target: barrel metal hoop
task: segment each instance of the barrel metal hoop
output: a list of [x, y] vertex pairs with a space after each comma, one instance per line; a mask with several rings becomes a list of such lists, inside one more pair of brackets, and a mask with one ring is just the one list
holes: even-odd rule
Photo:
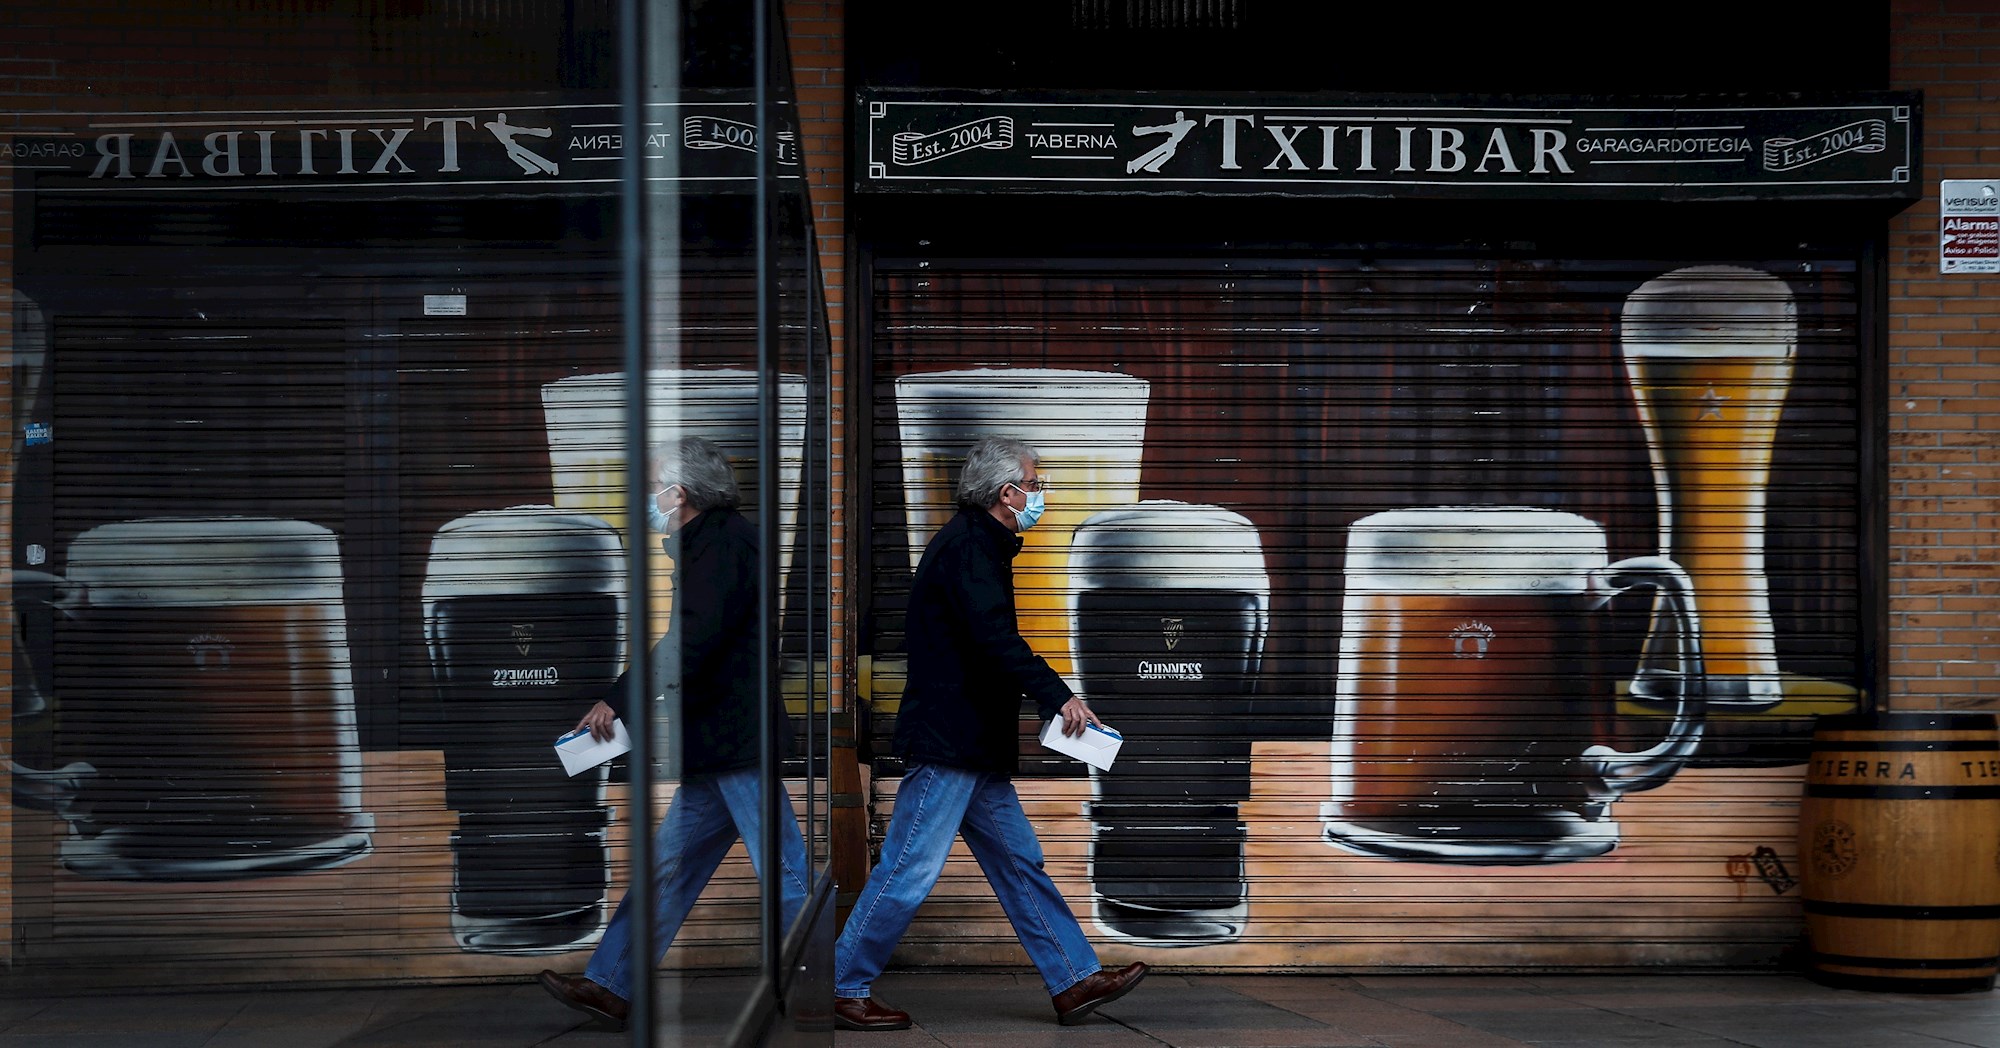
[[1906, 958], [1845, 955], [1814, 952], [1812, 956], [1813, 963], [1843, 966], [1907, 970], [1960, 970], [1990, 968], [2000, 965], [2000, 955], [1970, 958]]
[[1879, 712], [1822, 717], [1817, 720], [1816, 731], [1916, 731], [1927, 730], [2000, 731], [2000, 719], [1990, 713], [1965, 713]]
[[1938, 906], [1840, 902], [1810, 899], [1804, 899], [1803, 906], [1805, 913], [1825, 916], [1917, 920], [1975, 920], [2000, 919], [2000, 905]]
[[1908, 800], [1963, 800], [2000, 799], [2000, 786], [1947, 787], [1943, 786], [1894, 786], [1809, 784], [1805, 788], [1805, 796], [1839, 799]]
[[2000, 739], [1952, 740], [1842, 740], [1824, 740], [1812, 750], [1814, 759], [1824, 759], [1843, 752], [1961, 752], [2000, 751]]

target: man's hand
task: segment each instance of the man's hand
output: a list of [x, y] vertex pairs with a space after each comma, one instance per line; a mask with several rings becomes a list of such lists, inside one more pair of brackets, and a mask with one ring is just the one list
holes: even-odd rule
[[600, 741], [609, 741], [614, 735], [613, 724], [616, 718], [614, 711], [605, 702], [599, 701], [591, 708], [577, 724], [576, 728], [588, 728], [594, 738]]
[[1101, 726], [1101, 722], [1080, 697], [1073, 696], [1060, 710], [1063, 723], [1063, 732], [1065, 736], [1075, 737], [1083, 734], [1088, 724]]

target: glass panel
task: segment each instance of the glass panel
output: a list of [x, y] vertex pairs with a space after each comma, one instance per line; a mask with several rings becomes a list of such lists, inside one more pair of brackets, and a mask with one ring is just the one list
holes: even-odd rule
[[[684, 169], [650, 157], [645, 206], [652, 223], [644, 269], [649, 282], [647, 443], [679, 463], [649, 477], [675, 533], [665, 542], [679, 575], [653, 574], [655, 627], [672, 624], [654, 655], [669, 691], [663, 747], [680, 750], [681, 766], [668, 769], [654, 796], [673, 805], [667, 823], [682, 826], [693, 801], [722, 796], [731, 807], [712, 809], [724, 840], [742, 833], [684, 925], [660, 977], [656, 1031], [665, 1043], [705, 1043], [718, 999], [732, 1004], [730, 1038], [760, 1044], [790, 1036], [798, 1025], [789, 1015], [759, 1014], [753, 1005], [785, 991], [763, 984], [800, 968], [779, 958], [827, 857], [827, 579], [826, 344], [790, 76], [776, 11], [748, 5], [695, 5], [683, 13], [677, 39], [652, 38], [647, 123], [683, 139]], [[662, 864], [695, 884], [708, 861], [698, 846], [663, 833], [660, 848], [695, 869]], [[702, 489], [699, 461], [717, 455], [740, 497], [738, 508]], [[825, 960], [806, 964], [810, 971], [830, 968], [830, 941], [823, 941]], [[695, 974], [720, 966], [744, 969], [746, 975]], [[748, 854], [774, 857], [752, 874]]]
[[[32, 16], [38, 67], [64, 71], [14, 98], [0, 155], [0, 229], [13, 294], [11, 434], [13, 679], [0, 729], [15, 804], [1, 809], [0, 961], [44, 986], [223, 985], [533, 977], [588, 972], [619, 988], [624, 924], [612, 916], [666, 803], [701, 785], [716, 798], [718, 772], [751, 799], [717, 811], [716, 872], [654, 980], [657, 1024], [633, 1031], [636, 1042], [718, 1043], [780, 948], [759, 926], [784, 877], [759, 884], [729, 810], [754, 811], [764, 782], [788, 785], [795, 899], [826, 862], [826, 324], [815, 300], [810, 228], [795, 134], [771, 135], [785, 149], [763, 200], [755, 191], [757, 67], [751, 7], [613, 2], [360, 5], [153, 4], [111, 22], [53, 6]], [[633, 494], [671, 512], [694, 484], [626, 451], [701, 436], [731, 459], [754, 556], [741, 593], [695, 577], [690, 517], [658, 530]], [[603, 700], [626, 696], [625, 718], [641, 731], [652, 812], [638, 812], [631, 755], [566, 768], [558, 741]], [[638, 111], [620, 95], [624, 8], [645, 10]], [[702, 620], [748, 608], [726, 635], [749, 639], [725, 674], [705, 662]], [[767, 63], [775, 127], [789, 129], [789, 73], [782, 61]], [[759, 688], [779, 710], [774, 759], [761, 746]], [[706, 879], [699, 846], [653, 850]], [[628, 152], [644, 152], [643, 188], [618, 181]], [[704, 720], [703, 705], [747, 695], [726, 717]], [[647, 238], [625, 246], [626, 220], [643, 215]]]

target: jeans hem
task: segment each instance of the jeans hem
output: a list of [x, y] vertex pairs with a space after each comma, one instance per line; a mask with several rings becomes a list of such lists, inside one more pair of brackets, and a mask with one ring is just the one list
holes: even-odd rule
[[1102, 965], [1099, 966], [1077, 977], [1062, 988], [1050, 991], [1050, 997], [1052, 998], [1068, 991], [1102, 970]]

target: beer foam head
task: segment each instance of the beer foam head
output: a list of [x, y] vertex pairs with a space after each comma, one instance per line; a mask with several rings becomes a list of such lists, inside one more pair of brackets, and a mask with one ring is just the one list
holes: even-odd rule
[[1664, 357], [1783, 357], [1791, 355], [1797, 340], [1797, 308], [1791, 290], [1783, 280], [1760, 270], [1729, 266], [1698, 266], [1676, 270], [1642, 284], [1629, 295], [1623, 307], [1621, 338], [1625, 354]]
[[980, 438], [995, 435], [1017, 437], [1047, 455], [1051, 446], [1079, 449], [1123, 446], [1135, 457], [1143, 439], [1150, 383], [1122, 373], [1043, 368], [1000, 368], [909, 374], [896, 379], [896, 406], [904, 448], [961, 455]]
[[90, 606], [144, 605], [198, 607], [288, 604], [316, 604], [330, 607], [338, 618], [343, 605], [342, 572], [338, 538], [327, 528], [301, 520], [258, 517], [178, 517], [137, 519], [102, 525], [79, 534], [68, 549], [67, 579], [85, 587]]
[[[647, 443], [652, 445], [683, 436], [701, 436], [716, 443], [735, 460], [754, 459], [758, 433], [758, 375], [755, 371], [724, 369], [656, 369], [649, 372]], [[543, 386], [541, 392], [551, 451], [559, 474], [567, 463], [596, 463], [625, 459], [625, 377], [622, 372], [569, 377]], [[800, 454], [806, 409], [806, 384], [800, 375], [780, 375], [779, 380], [780, 442], [794, 461]]]
[[596, 516], [559, 510], [549, 506], [533, 505], [475, 512], [447, 523], [433, 538], [422, 594], [426, 616], [436, 601], [460, 597], [541, 594], [623, 593], [622, 545], [614, 527]]
[[[626, 493], [618, 476], [626, 466], [625, 377], [623, 372], [573, 376], [541, 387], [556, 501], [567, 506], [622, 510]], [[731, 459], [744, 495], [743, 514], [754, 519], [763, 496], [757, 492], [758, 374], [746, 369], [655, 369], [649, 372], [646, 441], [649, 447], [684, 436], [701, 436], [717, 444]], [[802, 471], [804, 428], [807, 406], [806, 385], [801, 375], [779, 375], [779, 509], [781, 524], [789, 530]]]
[[1258, 532], [1250, 519], [1222, 507], [1152, 499], [1136, 505], [1095, 513], [1080, 524], [1072, 539], [1069, 566], [1072, 584], [1080, 588], [1140, 588], [1221, 589], [1255, 593], [1268, 598], [1270, 587]]
[[1572, 594], [1585, 591], [1587, 573], [1608, 564], [1607, 547], [1602, 527], [1587, 518], [1562, 511], [1524, 507], [1469, 506], [1416, 508], [1376, 513], [1350, 525], [1345, 570], [1347, 590], [1387, 593]]

